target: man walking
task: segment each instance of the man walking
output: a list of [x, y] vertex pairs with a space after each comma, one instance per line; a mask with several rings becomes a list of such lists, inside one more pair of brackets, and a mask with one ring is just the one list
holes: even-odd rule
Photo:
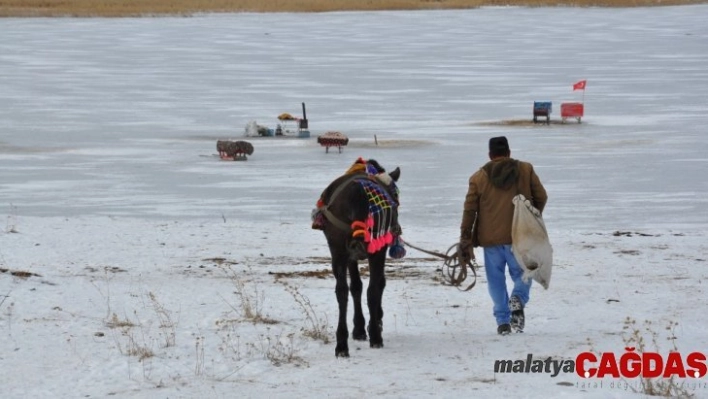
[[[484, 253], [484, 262], [490, 296], [493, 302], [493, 313], [498, 326], [497, 334], [508, 335], [513, 327], [515, 331], [522, 332], [525, 324], [524, 308], [529, 300], [531, 281], [524, 282], [522, 278], [523, 271], [511, 251], [511, 231], [514, 208], [512, 200], [518, 193], [523, 195], [542, 213], [547, 201], [547, 194], [531, 164], [511, 158], [510, 148], [506, 137], [500, 136], [489, 139], [489, 161], [470, 177], [468, 190], [464, 204], [460, 240], [460, 254], [464, 263], [474, 258], [473, 247], [482, 246]], [[510, 297], [507, 291], [505, 269], [507, 265], [514, 286]]]

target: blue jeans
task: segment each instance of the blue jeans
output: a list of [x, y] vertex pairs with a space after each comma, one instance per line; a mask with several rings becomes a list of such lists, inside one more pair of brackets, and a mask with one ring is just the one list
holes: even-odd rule
[[511, 245], [496, 245], [498, 246], [484, 247], [484, 256], [485, 270], [488, 282], [488, 289], [494, 304], [493, 313], [496, 319], [497, 325], [505, 324], [509, 324], [511, 314], [508, 303], [509, 297], [507, 290], [505, 270], [507, 264], [509, 267], [509, 273], [514, 285], [511, 295], [517, 295], [524, 306], [529, 300], [532, 279], [527, 283], [522, 280], [523, 270], [516, 260], [511, 250]]

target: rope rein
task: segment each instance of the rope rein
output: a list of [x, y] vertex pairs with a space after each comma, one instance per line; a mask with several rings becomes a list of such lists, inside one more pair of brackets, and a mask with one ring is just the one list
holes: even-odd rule
[[[441, 272], [445, 284], [454, 286], [463, 291], [468, 291], [476, 285], [477, 279], [477, 275], [476, 270], [479, 266], [474, 258], [471, 259], [465, 263], [460, 261], [459, 243], [455, 243], [449, 248], [445, 254], [435, 251], [423, 249], [401, 239], [402, 243], [409, 247], [433, 256], [441, 258], [444, 260], [443, 266]], [[468, 275], [468, 268], [472, 271], [473, 279], [472, 283], [465, 288], [461, 288], [462, 283], [465, 281]]]

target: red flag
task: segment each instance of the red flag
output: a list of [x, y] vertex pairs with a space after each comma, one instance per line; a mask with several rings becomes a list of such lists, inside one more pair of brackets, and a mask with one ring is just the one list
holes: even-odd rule
[[585, 90], [586, 84], [586, 80], [583, 80], [579, 81], [573, 85], [573, 91], [578, 90]]

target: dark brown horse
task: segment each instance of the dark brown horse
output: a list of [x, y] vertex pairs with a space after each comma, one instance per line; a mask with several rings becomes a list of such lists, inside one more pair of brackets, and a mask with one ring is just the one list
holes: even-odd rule
[[[354, 302], [354, 312], [352, 337], [356, 340], [366, 340], [368, 331], [370, 346], [374, 348], [383, 348], [382, 329], [382, 295], [386, 284], [384, 272], [385, 260], [389, 246], [398, 245], [398, 237], [401, 232], [397, 217], [398, 195], [395, 183], [400, 175], [400, 169], [396, 168], [393, 172], [388, 173], [374, 160], [365, 161], [360, 158], [346, 174], [333, 181], [323, 193], [314, 216], [313, 228], [322, 229], [327, 240], [332, 259], [332, 268], [336, 281], [335, 291], [339, 308], [338, 326], [336, 333], [337, 342], [335, 353], [337, 357], [349, 357], [347, 317], [349, 291]], [[370, 280], [367, 291], [367, 299], [370, 321], [366, 329], [361, 300], [363, 286], [357, 261], [368, 259]], [[401, 257], [405, 251], [399, 251], [395, 255], [392, 247], [391, 256]], [[347, 272], [350, 278], [350, 286], [347, 282]]]

